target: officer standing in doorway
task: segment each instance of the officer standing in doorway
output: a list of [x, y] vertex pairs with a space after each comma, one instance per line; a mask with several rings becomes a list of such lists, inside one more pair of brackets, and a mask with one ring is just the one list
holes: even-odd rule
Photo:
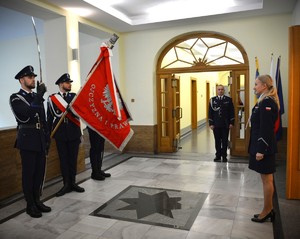
[[69, 74], [65, 73], [57, 80], [55, 84], [59, 86], [59, 92], [51, 95], [48, 99], [48, 103], [47, 120], [49, 127], [51, 130], [57, 129], [53, 136], [55, 140], [60, 162], [61, 171], [64, 185], [56, 194], [57, 197], [61, 196], [69, 192], [74, 191], [81, 193], [85, 191], [84, 189], [76, 184], [77, 165], [77, 161], [79, 149], [79, 146], [81, 142], [81, 133], [80, 122], [79, 118], [72, 113], [73, 112], [68, 112], [64, 118], [61, 124], [56, 128], [57, 125], [63, 115], [63, 112], [68, 111], [68, 104], [72, 101], [76, 94], [71, 92], [71, 85], [72, 81]]
[[15, 93], [10, 96], [10, 105], [17, 122], [17, 137], [15, 147], [19, 149], [22, 162], [22, 186], [25, 199], [27, 203], [26, 209], [26, 213], [34, 218], [38, 218], [42, 216], [42, 212], [50, 212], [51, 208], [45, 205], [40, 201], [40, 197], [42, 190], [45, 173], [46, 159], [46, 153], [48, 149], [50, 139], [46, 121], [45, 111], [43, 103], [44, 101], [43, 97], [47, 87], [42, 83], [37, 82], [37, 91], [36, 93], [32, 91], [35, 87], [35, 79], [36, 75], [32, 66], [29, 65], [23, 68], [20, 72], [16, 74], [15, 78], [20, 82], [21, 88], [19, 92]]
[[211, 98], [209, 105], [209, 127], [213, 130], [215, 142], [215, 146], [216, 152], [214, 160], [216, 162], [221, 161], [221, 156], [223, 162], [227, 162], [227, 151], [228, 143], [229, 129], [233, 128], [234, 122], [234, 108], [233, 104], [232, 99], [224, 94], [225, 90], [223, 85], [217, 85], [217, 96]]

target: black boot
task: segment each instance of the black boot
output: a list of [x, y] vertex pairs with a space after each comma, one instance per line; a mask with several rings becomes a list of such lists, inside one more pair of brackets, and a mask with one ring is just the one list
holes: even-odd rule
[[105, 176], [104, 176], [101, 174], [97, 172], [92, 171], [91, 177], [92, 179], [101, 181], [105, 180]]
[[40, 195], [39, 193], [35, 193], [34, 200], [35, 198], [35, 203], [38, 210], [42, 212], [50, 212], [51, 210], [51, 208], [45, 205], [44, 205], [42, 201], [40, 201]]
[[72, 191], [71, 186], [71, 185], [68, 179], [64, 178], [63, 179], [64, 185], [56, 194], [57, 197], [63, 196], [63, 195]]
[[99, 158], [97, 164], [98, 168], [98, 172], [101, 173], [99, 174], [106, 178], [107, 177], [111, 177], [111, 174], [109, 173], [105, 173], [102, 169], [101, 171], [104, 155], [104, 151], [101, 152], [100, 160]]
[[41, 211], [38, 210], [37, 206], [33, 204], [34, 205], [27, 204], [26, 211], [27, 214], [34, 218], [38, 218], [42, 217], [42, 215]]
[[71, 190], [77, 192], [81, 193], [85, 191], [85, 189], [79, 186], [75, 183], [75, 177], [72, 177], [71, 182]]
[[33, 195], [25, 195], [25, 198], [27, 202], [26, 213], [32, 217], [34, 218], [38, 218], [42, 217], [42, 213], [41, 212], [37, 207], [35, 204], [34, 200]]
[[105, 180], [105, 176], [101, 174], [101, 170], [100, 172], [101, 166], [101, 160], [102, 154], [100, 154], [100, 158], [97, 158], [96, 155], [90, 153], [90, 158], [92, 170], [91, 177], [92, 179], [101, 181]]
[[100, 173], [102, 176], [107, 177], [111, 177], [111, 174], [109, 173], [105, 173], [105, 172], [101, 170]]
[[85, 191], [85, 189], [79, 186], [75, 183], [71, 185], [72, 192], [73, 191], [75, 191], [81, 193]]

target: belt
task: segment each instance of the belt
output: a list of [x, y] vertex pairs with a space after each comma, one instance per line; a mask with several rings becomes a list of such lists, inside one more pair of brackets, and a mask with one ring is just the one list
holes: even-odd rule
[[18, 125], [18, 129], [27, 129], [25, 128], [30, 129], [28, 128], [35, 129], [41, 129], [41, 126], [43, 126], [39, 123], [35, 123], [37, 124], [22, 124]]

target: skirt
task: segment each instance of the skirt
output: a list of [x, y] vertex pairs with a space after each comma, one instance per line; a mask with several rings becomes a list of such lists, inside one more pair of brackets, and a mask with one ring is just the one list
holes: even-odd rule
[[250, 153], [249, 162], [249, 169], [256, 171], [257, 173], [264, 174], [271, 174], [275, 172], [276, 172], [275, 161], [275, 154], [269, 155], [264, 155], [264, 157], [262, 160], [258, 161], [256, 159], [256, 155], [251, 155]]

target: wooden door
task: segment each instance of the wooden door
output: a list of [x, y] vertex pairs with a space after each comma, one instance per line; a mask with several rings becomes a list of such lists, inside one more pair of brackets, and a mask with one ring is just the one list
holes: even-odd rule
[[232, 97], [233, 102], [235, 110], [235, 123], [234, 127], [230, 132], [230, 154], [233, 156], [248, 156], [249, 131], [247, 124], [249, 116], [249, 101], [248, 103], [249, 95], [249, 83], [247, 78], [249, 73], [245, 70], [246, 71], [232, 71], [230, 79], [230, 97]]
[[197, 113], [198, 115], [197, 106], [197, 80], [194, 78], [192, 78], [191, 81], [191, 129], [197, 129]]
[[182, 116], [182, 109], [180, 106], [180, 78], [174, 75], [165, 74], [167, 75], [159, 75], [157, 83], [157, 109], [158, 119], [157, 126], [158, 130], [157, 134], [158, 138], [158, 146], [157, 148], [158, 152], [176, 152], [180, 147], [180, 120]]

